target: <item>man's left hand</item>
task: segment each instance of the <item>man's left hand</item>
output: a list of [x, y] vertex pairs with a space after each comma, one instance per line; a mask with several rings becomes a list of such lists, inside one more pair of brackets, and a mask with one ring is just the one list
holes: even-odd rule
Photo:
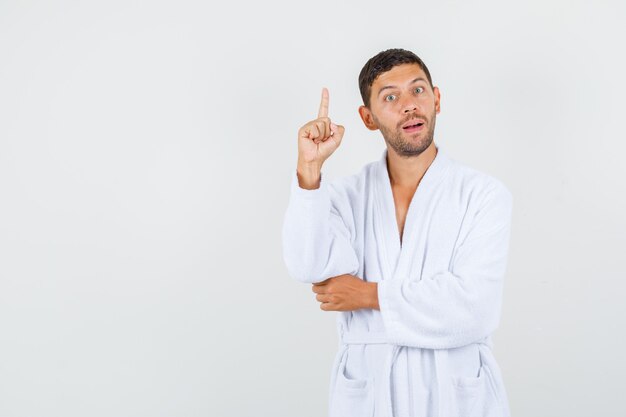
[[364, 281], [360, 278], [350, 274], [343, 274], [312, 285], [312, 290], [317, 294], [316, 299], [321, 303], [320, 308], [325, 311], [350, 311], [365, 308], [378, 308], [377, 284], [373, 282], [368, 282]]

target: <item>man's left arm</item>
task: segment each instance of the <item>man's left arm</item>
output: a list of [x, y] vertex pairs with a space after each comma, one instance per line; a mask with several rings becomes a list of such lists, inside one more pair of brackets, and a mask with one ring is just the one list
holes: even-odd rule
[[492, 333], [499, 326], [504, 280], [507, 262], [511, 227], [513, 197], [508, 190], [502, 185], [495, 188], [486, 196], [462, 242], [456, 248], [450, 270], [440, 272], [417, 281], [412, 279], [382, 281], [377, 284], [378, 303], [386, 329], [392, 341], [430, 349], [451, 348], [462, 346], [481, 340]]

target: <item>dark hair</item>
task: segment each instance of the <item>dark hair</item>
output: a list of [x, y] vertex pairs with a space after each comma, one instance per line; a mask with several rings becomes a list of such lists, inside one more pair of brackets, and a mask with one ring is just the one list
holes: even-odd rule
[[403, 64], [409, 64], [413, 63], [418, 64], [425, 73], [432, 89], [433, 85], [430, 73], [423, 61], [413, 52], [397, 48], [395, 49], [389, 49], [381, 52], [369, 59], [362, 69], [359, 75], [359, 87], [363, 102], [367, 108], [370, 104], [371, 88], [373, 83], [380, 74], [389, 71], [394, 67]]

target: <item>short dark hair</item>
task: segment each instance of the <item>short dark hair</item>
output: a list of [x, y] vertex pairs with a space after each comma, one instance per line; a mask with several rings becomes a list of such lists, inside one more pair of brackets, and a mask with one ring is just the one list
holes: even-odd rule
[[394, 48], [380, 52], [368, 60], [362, 69], [359, 75], [359, 87], [363, 102], [367, 108], [370, 104], [371, 88], [374, 82], [379, 75], [390, 70], [394, 67], [403, 64], [409, 64], [413, 63], [418, 64], [425, 73], [432, 89], [433, 85], [430, 73], [423, 61], [413, 52], [398, 48]]

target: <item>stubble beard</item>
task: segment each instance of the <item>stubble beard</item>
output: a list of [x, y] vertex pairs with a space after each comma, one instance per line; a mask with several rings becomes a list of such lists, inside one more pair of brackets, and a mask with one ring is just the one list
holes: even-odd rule
[[[386, 126], [380, 123], [372, 113], [372, 117], [379, 128], [383, 136], [386, 143], [401, 157], [407, 157], [418, 156], [428, 148], [433, 141], [436, 118], [436, 114], [434, 111], [432, 115], [427, 121], [427, 131], [413, 134], [410, 140], [407, 140], [403, 137], [407, 134], [402, 129], [403, 121], [394, 129]], [[413, 142], [413, 138], [417, 136], [421, 136], [418, 142]]]

